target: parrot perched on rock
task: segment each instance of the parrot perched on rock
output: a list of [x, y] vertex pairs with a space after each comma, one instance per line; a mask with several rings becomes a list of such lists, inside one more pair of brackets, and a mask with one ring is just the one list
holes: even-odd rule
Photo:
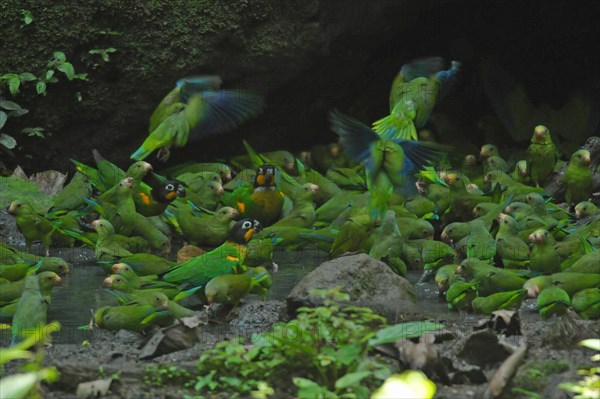
[[531, 269], [546, 274], [550, 274], [560, 272], [561, 268], [561, 262], [554, 246], [553, 240], [546, 229], [539, 229], [529, 235], [529, 241], [534, 245], [531, 251], [529, 264]]
[[158, 149], [158, 159], [165, 161], [169, 158], [171, 147], [184, 147], [189, 140], [194, 140], [211, 135], [219, 134], [237, 127], [250, 118], [256, 115], [263, 107], [263, 100], [261, 96], [234, 90], [219, 90], [222, 82], [220, 76], [206, 76], [185, 77], [177, 81], [176, 86], [160, 103], [150, 117], [149, 134], [140, 147], [131, 155], [131, 159], [142, 160]]
[[53, 204], [48, 213], [63, 210], [76, 210], [85, 205], [85, 198], [88, 198], [92, 193], [92, 187], [88, 177], [84, 174], [78, 171], [73, 176], [71, 180], [53, 199]]
[[572, 154], [569, 164], [563, 178], [563, 182], [566, 186], [565, 201], [570, 205], [579, 203], [579, 202], [588, 200], [591, 195], [593, 183], [592, 182], [592, 172], [589, 167], [591, 163], [590, 152], [586, 150], [579, 150]]
[[116, 331], [122, 329], [140, 332], [147, 327], [156, 322], [156, 318], [167, 313], [169, 300], [167, 296], [163, 294], [157, 293], [155, 294], [159, 300], [150, 302], [152, 304], [144, 304], [132, 303], [120, 306], [109, 306], [103, 307], [97, 310], [94, 315], [94, 320], [97, 327], [104, 329]]
[[371, 220], [383, 219], [390, 198], [395, 190], [412, 193], [416, 191], [414, 174], [421, 168], [444, 155], [445, 147], [433, 143], [412, 141], [394, 137], [394, 129], [390, 130], [386, 135], [380, 136], [368, 127], [357, 121], [337, 111], [330, 113], [330, 121], [332, 130], [339, 135], [340, 141], [352, 159], [358, 163], [365, 161], [367, 184], [371, 197], [369, 207]]
[[459, 69], [460, 63], [456, 61], [451, 62], [451, 68], [445, 71], [442, 70], [444, 62], [439, 56], [415, 60], [408, 64], [403, 65], [400, 71], [393, 81], [390, 93], [390, 115], [373, 123], [373, 130], [382, 137], [392, 139], [417, 140], [417, 130], [423, 127], [427, 121], [436, 103], [442, 98]]
[[485, 297], [478, 297], [474, 299], [471, 304], [473, 311], [477, 313], [488, 314], [501, 309], [519, 309], [527, 291], [523, 289], [496, 293]]
[[585, 289], [576, 293], [572, 298], [571, 304], [574, 310], [578, 313], [585, 319], [600, 319], [600, 287], [595, 287], [593, 288]]
[[597, 206], [593, 203], [589, 201], [583, 201], [578, 203], [575, 207], [575, 217], [578, 219], [585, 218], [583, 217], [596, 215], [600, 212]]

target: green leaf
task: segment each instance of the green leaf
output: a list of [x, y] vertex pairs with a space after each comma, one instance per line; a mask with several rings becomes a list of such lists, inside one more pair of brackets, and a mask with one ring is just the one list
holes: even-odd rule
[[597, 351], [600, 351], [600, 339], [588, 339], [581, 341], [579, 344], [588, 348], [593, 349]]
[[48, 71], [47, 69], [46, 76], [46, 80], [50, 80], [54, 75], [54, 70], [50, 69]]
[[18, 75], [14, 75], [16, 76], [8, 79], [8, 84], [9, 90], [13, 96], [17, 94], [19, 91], [20, 83], [21, 83], [20, 79]]
[[359, 371], [357, 372], [349, 373], [338, 379], [335, 383], [335, 389], [344, 389], [353, 386], [357, 385], [360, 381], [372, 373], [369, 371]]
[[93, 50], [89, 50], [88, 53], [91, 54], [99, 54], [103, 51], [99, 49], [91, 49]]
[[33, 21], [33, 16], [31, 12], [31, 11], [23, 9], [21, 12], [23, 16], [23, 21], [25, 25], [28, 25], [32, 23]]
[[112, 53], [117, 52], [117, 49], [111, 47], [104, 50], [107, 53]]
[[87, 76], [89, 74], [85, 73], [80, 73], [82, 74], [77, 74], [76, 73], [75, 78], [86, 81], [87, 79], [88, 81]]
[[21, 133], [26, 134], [31, 137], [35, 136], [36, 137], [45, 138], [44, 133], [43, 133], [45, 129], [40, 127], [36, 127], [34, 128], [26, 128], [22, 129]]
[[5, 100], [6, 101], [0, 101], [0, 108], [3, 108], [10, 111], [22, 109], [20, 105], [14, 102]]
[[102, 60], [105, 62], [109, 62], [110, 59], [108, 54], [106, 52], [102, 52], [101, 55]]
[[30, 392], [36, 384], [38, 380], [38, 374], [34, 372], [29, 373], [24, 373], [12, 375], [4, 377], [0, 380], [0, 392], [2, 392], [2, 397], [18, 399], [23, 399], [28, 397]]
[[0, 133], [0, 145], [4, 145], [3, 146], [8, 149], [14, 149], [17, 143], [15, 139], [11, 136], [3, 133]]
[[360, 344], [348, 344], [340, 347], [333, 355], [336, 360], [346, 366], [350, 364], [360, 358], [360, 354], [362, 349]]
[[33, 74], [29, 72], [24, 72], [18, 75], [22, 81], [33, 81], [37, 79], [37, 77]]
[[19, 117], [28, 113], [29, 112], [27, 109], [19, 108], [21, 109], [11, 111], [8, 113], [9, 117]]
[[66, 61], [66, 56], [63, 52], [57, 51], [58, 52], [54, 52], [53, 57], [54, 55], [54, 59], [59, 63], [62, 63]]
[[51, 83], [57, 83], [58, 81], [58, 79], [54, 76], [49, 79], [47, 81]]
[[79, 102], [81, 102], [83, 98], [80, 92], [76, 92], [75, 95], [75, 99]]
[[8, 118], [8, 116], [4, 111], [0, 111], [0, 130], [4, 126]]
[[45, 93], [46, 89], [46, 83], [42, 81], [39, 81], [36, 85], [36, 90], [37, 94], [41, 94]]
[[67, 76], [68, 80], [72, 80], [75, 76], [75, 73], [74, 68], [72, 64], [68, 62], [65, 62], [57, 66], [57, 70], [61, 71], [62, 72]]
[[374, 338], [369, 340], [369, 346], [375, 346], [383, 344], [396, 342], [397, 340], [411, 338], [416, 338], [427, 333], [444, 329], [445, 327], [442, 323], [422, 322], [410, 322], [393, 325], [382, 329], [377, 332]]

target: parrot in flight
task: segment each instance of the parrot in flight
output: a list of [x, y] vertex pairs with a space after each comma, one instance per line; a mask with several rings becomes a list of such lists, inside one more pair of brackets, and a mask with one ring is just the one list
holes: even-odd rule
[[175, 87], [159, 104], [151, 116], [149, 126], [149, 134], [142, 144], [130, 157], [135, 160], [143, 160], [156, 150], [160, 150], [157, 156], [160, 161], [166, 161], [169, 157], [171, 147], [184, 147], [189, 140], [196, 140], [211, 135], [219, 134], [237, 127], [242, 123], [258, 113], [263, 107], [263, 100], [261, 96], [236, 90], [219, 90], [222, 82], [221, 77], [214, 75], [188, 77], [178, 80]]
[[393, 81], [390, 93], [390, 115], [383, 118], [373, 123], [373, 130], [382, 137], [399, 138], [417, 140], [417, 130], [423, 127], [427, 121], [437, 101], [441, 99], [448, 90], [449, 85], [459, 70], [460, 62], [452, 61], [450, 69], [443, 71], [444, 60], [438, 56], [416, 60], [404, 65]]
[[337, 111], [333, 111], [330, 115], [331, 128], [340, 138], [340, 142], [345, 148], [350, 157], [357, 163], [365, 161], [367, 186], [371, 196], [369, 207], [371, 220], [375, 221], [378, 217], [382, 220], [393, 192], [398, 189], [403, 193], [416, 191], [414, 173], [428, 164], [444, 155], [448, 148], [434, 143], [407, 140], [396, 136], [394, 130], [390, 130], [385, 136], [381, 136], [367, 126]]

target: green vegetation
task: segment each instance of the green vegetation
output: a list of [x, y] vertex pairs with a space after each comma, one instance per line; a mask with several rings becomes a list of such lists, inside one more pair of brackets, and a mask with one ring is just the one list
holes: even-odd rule
[[[588, 369], [580, 369], [579, 374], [585, 377], [582, 380], [576, 383], [563, 383], [558, 386], [570, 392], [576, 393], [575, 399], [596, 399], [600, 398], [600, 367], [592, 367]], [[600, 339], [589, 339], [581, 342], [581, 345], [595, 350], [600, 352]], [[600, 353], [592, 357], [592, 361], [600, 361]]]

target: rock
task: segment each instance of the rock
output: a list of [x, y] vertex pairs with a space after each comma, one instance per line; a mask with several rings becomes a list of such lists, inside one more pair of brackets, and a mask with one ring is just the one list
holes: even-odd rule
[[499, 342], [498, 336], [489, 330], [485, 330], [471, 334], [465, 341], [461, 349], [457, 355], [469, 363], [482, 367], [494, 366], [500, 362], [504, 361], [507, 357], [511, 355], [511, 351], [504, 345]]
[[317, 306], [321, 304], [320, 298], [308, 295], [312, 289], [323, 289], [337, 286], [341, 286], [343, 292], [350, 294], [350, 304], [370, 307], [375, 312], [387, 318], [389, 323], [394, 323], [411, 320], [423, 320], [415, 303], [415, 292], [409, 281], [393, 273], [385, 263], [376, 260], [365, 254], [358, 255], [342, 256], [324, 263], [308, 274], [296, 285], [287, 298], [287, 306], [290, 317], [294, 316], [298, 307], [305, 306]]
[[284, 301], [280, 300], [270, 300], [268, 301], [255, 301], [244, 303], [232, 312], [233, 319], [229, 322], [230, 329], [232, 329], [236, 335], [250, 337], [253, 332], [263, 332], [271, 329], [273, 325], [279, 322], [286, 321], [286, 305]]

